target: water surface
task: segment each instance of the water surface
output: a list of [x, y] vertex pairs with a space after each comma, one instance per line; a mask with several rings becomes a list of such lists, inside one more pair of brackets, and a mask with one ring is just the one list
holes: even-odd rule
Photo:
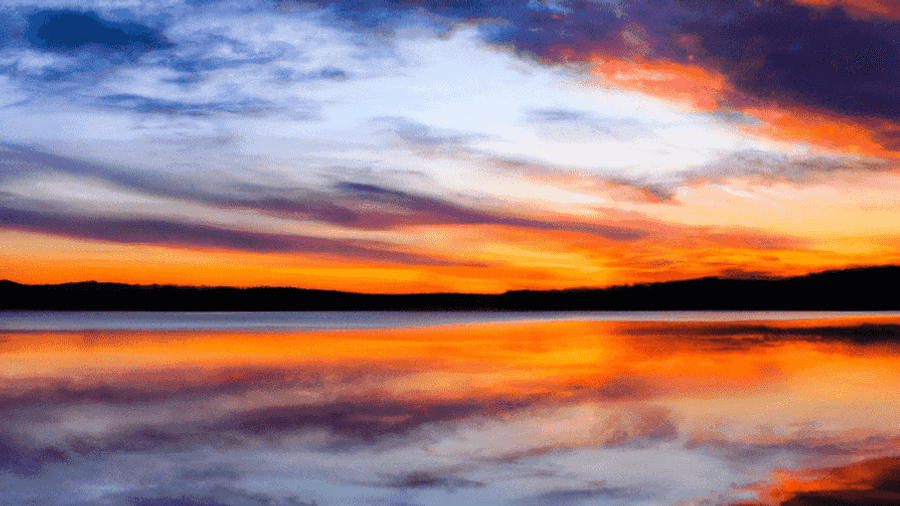
[[0, 504], [241, 506], [245, 505], [582, 504], [806, 504], [839, 499], [853, 505], [900, 498], [890, 478], [900, 472], [900, 397], [900, 315], [880, 313], [701, 312], [693, 313], [7, 313], [0, 315], [0, 463]]

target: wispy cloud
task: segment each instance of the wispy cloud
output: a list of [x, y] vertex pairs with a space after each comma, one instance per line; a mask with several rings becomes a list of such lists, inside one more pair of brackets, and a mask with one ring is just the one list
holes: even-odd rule
[[[338, 180], [326, 189], [298, 188], [282, 188], [243, 182], [214, 181], [207, 184], [185, 186], [183, 178], [170, 175], [122, 170], [17, 148], [8, 148], [0, 155], [4, 161], [0, 177], [23, 177], [25, 167], [55, 173], [65, 173], [103, 180], [124, 188], [162, 197], [173, 198], [225, 208], [241, 208], [278, 216], [319, 221], [344, 227], [368, 230], [391, 229], [406, 226], [460, 224], [479, 224], [500, 225], [540, 230], [560, 230], [586, 233], [618, 241], [637, 240], [645, 234], [642, 230], [623, 226], [571, 221], [553, 221], [516, 215], [505, 209], [486, 209], [425, 195], [419, 195], [371, 184]], [[246, 248], [257, 248], [261, 251], [290, 251], [293, 247], [286, 237], [276, 238], [270, 243], [262, 239], [256, 244], [248, 237]], [[13, 209], [7, 209], [7, 223], [24, 225], [26, 218], [17, 221], [12, 217]], [[176, 233], [170, 243], [178, 243]], [[210, 236], [211, 244], [224, 238], [214, 239]], [[197, 240], [204, 234], [198, 229]], [[45, 230], [53, 228], [48, 221]]]
[[155, 219], [96, 217], [24, 210], [0, 206], [0, 228], [63, 236], [78, 239], [86, 239], [128, 244], [151, 244], [192, 249], [223, 249], [261, 254], [268, 253], [294, 253], [320, 255], [342, 258], [412, 265], [453, 265], [458, 263], [427, 255], [405, 252], [389, 244], [367, 241], [348, 241], [309, 236], [278, 234], [226, 228], [181, 221]]
[[186, 116], [201, 117], [222, 114], [256, 117], [268, 115], [281, 110], [269, 102], [260, 100], [256, 101], [248, 100], [229, 102], [192, 102], [165, 100], [149, 97], [124, 94], [101, 96], [98, 101], [105, 106], [147, 114], [188, 115]]

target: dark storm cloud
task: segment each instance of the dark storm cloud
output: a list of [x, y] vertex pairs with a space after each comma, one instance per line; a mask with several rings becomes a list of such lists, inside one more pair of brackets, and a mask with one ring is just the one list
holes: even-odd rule
[[156, 245], [191, 249], [221, 249], [254, 253], [299, 253], [335, 256], [347, 259], [361, 259], [396, 264], [419, 265], [455, 265], [453, 261], [391, 249], [388, 244], [369, 241], [348, 241], [315, 237], [236, 230], [199, 223], [194, 223], [155, 218], [135, 218], [74, 215], [49, 211], [31, 211], [0, 205], [0, 229], [15, 230], [55, 235], [76, 239], [90, 239], [125, 244]]

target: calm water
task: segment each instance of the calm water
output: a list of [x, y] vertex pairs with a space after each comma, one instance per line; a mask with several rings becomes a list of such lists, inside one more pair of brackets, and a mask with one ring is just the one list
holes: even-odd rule
[[697, 312], [693, 313], [0, 313], [0, 504], [153, 506], [376, 505], [783, 504], [887, 504], [900, 498], [900, 313]]
[[841, 317], [871, 317], [900, 316], [900, 312], [848, 312], [774, 311], [695, 311], [553, 312], [364, 312], [92, 312], [63, 312], [7, 311], [0, 313], [0, 331], [23, 330], [74, 330], [97, 329], [150, 330], [216, 330], [220, 329], [259, 330], [362, 329], [436, 326], [467, 323], [543, 321], [602, 321], [613, 322], [646, 321], [676, 322], [681, 321], [713, 322], [720, 321], [781, 321], [836, 318]]

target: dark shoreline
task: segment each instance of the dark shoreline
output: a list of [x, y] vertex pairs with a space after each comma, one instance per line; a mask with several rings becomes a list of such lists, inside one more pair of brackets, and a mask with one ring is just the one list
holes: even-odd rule
[[245, 288], [221, 287], [192, 287], [161, 285], [132, 285], [91, 281], [53, 285], [25, 285], [9, 281], [0, 281], [0, 310], [113, 311], [599, 311], [720, 310], [900, 310], [897, 290], [900, 285], [900, 266], [883, 266], [823, 272], [800, 277], [771, 279], [730, 279], [708, 278], [597, 289], [579, 289], [544, 291], [512, 291], [501, 294], [472, 294], [450, 293], [420, 294], [364, 294], [348, 292], [267, 287]]

